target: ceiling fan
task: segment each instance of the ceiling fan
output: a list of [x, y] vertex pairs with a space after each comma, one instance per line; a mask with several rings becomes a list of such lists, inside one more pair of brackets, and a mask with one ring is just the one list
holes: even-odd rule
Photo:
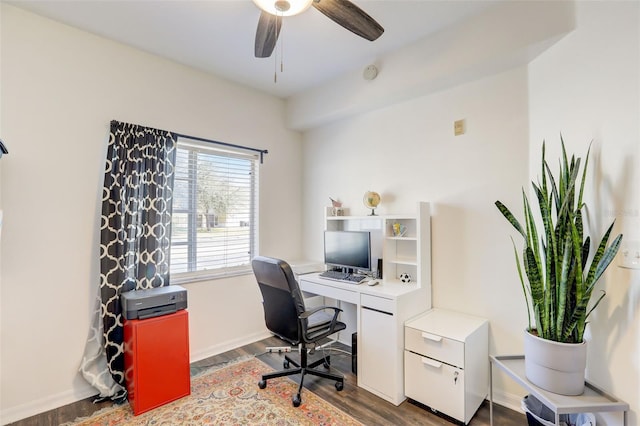
[[281, 17], [296, 15], [306, 10], [312, 6], [341, 26], [367, 40], [374, 41], [383, 34], [384, 28], [369, 15], [349, 0], [252, 0], [262, 10], [257, 27], [255, 42], [255, 58], [265, 58], [270, 57], [276, 45], [282, 24]]

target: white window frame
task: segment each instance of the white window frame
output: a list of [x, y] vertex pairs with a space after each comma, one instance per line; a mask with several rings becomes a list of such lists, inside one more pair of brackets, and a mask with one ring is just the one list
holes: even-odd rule
[[[226, 266], [219, 268], [189, 271], [185, 272], [170, 272], [171, 284], [181, 284], [200, 281], [211, 280], [249, 274], [253, 273], [251, 267], [251, 259], [258, 255], [259, 239], [259, 206], [259, 167], [261, 155], [254, 150], [244, 149], [238, 147], [199, 141], [183, 136], [179, 136], [177, 145], [177, 149], [184, 148], [189, 149], [191, 153], [201, 152], [226, 157], [236, 158], [251, 161], [252, 165], [249, 215], [249, 249], [248, 263], [238, 266]], [[197, 191], [194, 185], [189, 191], [189, 208], [176, 211], [176, 203], [174, 198], [172, 217], [172, 229], [174, 224], [173, 219], [174, 213], [188, 213], [188, 239], [186, 243], [174, 243], [173, 238], [171, 244], [172, 250], [175, 245], [185, 245], [190, 246], [187, 252], [197, 251], [197, 244], [195, 240], [197, 229], [198, 212], [197, 205]], [[197, 261], [197, 252], [194, 256], [188, 255], [187, 263]], [[190, 168], [190, 175], [197, 172]], [[192, 182], [196, 183], [192, 176]], [[176, 170], [175, 176], [179, 175]], [[176, 186], [174, 181], [174, 191]]]

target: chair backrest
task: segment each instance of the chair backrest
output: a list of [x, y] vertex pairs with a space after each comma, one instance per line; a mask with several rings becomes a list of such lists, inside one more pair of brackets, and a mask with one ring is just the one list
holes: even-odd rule
[[270, 331], [293, 344], [298, 344], [301, 340], [301, 329], [298, 316], [305, 311], [304, 301], [298, 284], [288, 263], [282, 260], [257, 255], [252, 261], [252, 267], [263, 298], [263, 306], [266, 326]]

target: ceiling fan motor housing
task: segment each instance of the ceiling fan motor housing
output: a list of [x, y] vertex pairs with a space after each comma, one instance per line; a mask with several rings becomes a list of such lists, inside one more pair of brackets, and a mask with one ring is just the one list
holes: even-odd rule
[[277, 10], [281, 12], [285, 12], [289, 10], [291, 5], [290, 5], [289, 1], [285, 0], [277, 0], [279, 1], [275, 1], [274, 5], [276, 9]]
[[349, 0], [252, 0], [262, 10], [257, 27], [254, 50], [256, 58], [265, 58], [271, 56], [277, 42], [282, 22], [280, 18], [295, 15], [306, 10], [311, 6], [341, 26], [357, 35], [373, 42], [384, 33], [384, 28], [369, 15]]

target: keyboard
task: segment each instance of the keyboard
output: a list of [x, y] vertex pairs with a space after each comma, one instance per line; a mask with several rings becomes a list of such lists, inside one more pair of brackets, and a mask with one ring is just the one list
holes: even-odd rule
[[366, 279], [366, 276], [360, 275], [350, 274], [338, 271], [326, 271], [319, 274], [320, 277], [333, 280], [349, 283], [359, 284], [361, 282]]

